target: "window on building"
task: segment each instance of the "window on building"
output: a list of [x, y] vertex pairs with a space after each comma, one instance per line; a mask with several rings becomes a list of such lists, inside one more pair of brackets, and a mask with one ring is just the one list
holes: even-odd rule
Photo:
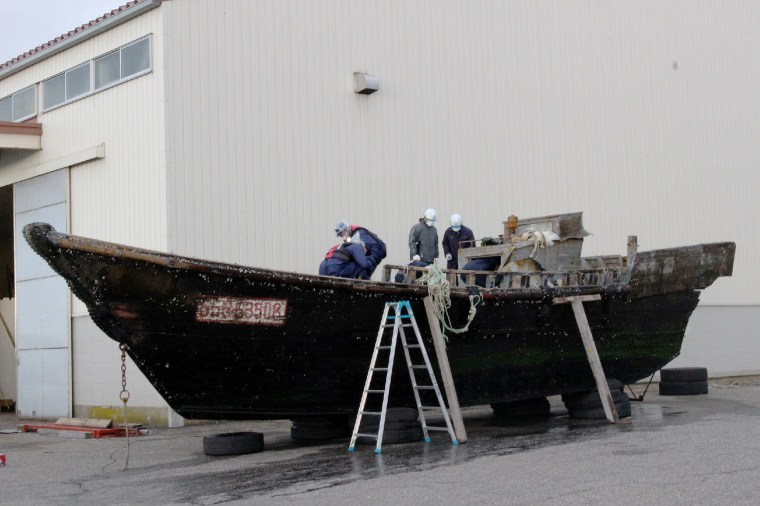
[[43, 109], [46, 110], [67, 101], [87, 94], [90, 90], [90, 65], [89, 62], [69, 70], [63, 74], [47, 80], [43, 82]]
[[137, 75], [150, 71], [150, 37], [145, 37], [67, 71], [42, 83], [43, 110], [48, 110], [67, 102], [87, 95], [91, 93], [119, 83]]
[[146, 38], [126, 46], [121, 49], [121, 78], [123, 79], [149, 69], [150, 65], [150, 48], [149, 39]]
[[66, 77], [66, 101], [83, 95], [90, 91], [90, 66], [89, 62], [80, 66], [70, 70], [65, 73]]
[[5, 121], [9, 122], [12, 121], [12, 97], [8, 97], [0, 100], [0, 121]]
[[43, 110], [48, 109], [65, 101], [65, 74], [62, 74], [43, 82]]
[[94, 89], [99, 89], [116, 82], [120, 80], [120, 51], [116, 51], [94, 60]]
[[0, 121], [22, 121], [36, 115], [36, 89], [34, 84], [10, 96], [0, 100]]

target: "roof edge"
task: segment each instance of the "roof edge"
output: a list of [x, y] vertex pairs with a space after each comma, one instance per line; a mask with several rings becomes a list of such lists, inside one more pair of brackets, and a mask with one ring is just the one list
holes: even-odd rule
[[58, 42], [54, 42], [45, 48], [26, 57], [20, 59], [4, 68], [0, 64], [0, 80], [16, 73], [104, 32], [148, 11], [160, 6], [162, 0], [145, 0], [104, 19], [87, 26], [80, 31]]

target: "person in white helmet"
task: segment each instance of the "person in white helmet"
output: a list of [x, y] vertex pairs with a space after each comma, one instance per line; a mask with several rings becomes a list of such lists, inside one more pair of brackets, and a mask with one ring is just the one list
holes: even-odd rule
[[426, 209], [418, 223], [411, 228], [409, 236], [410, 258], [413, 261], [429, 265], [435, 262], [439, 255], [438, 240], [438, 235], [437, 230], [434, 225], [436, 221], [436, 213], [434, 209]]
[[[443, 250], [447, 263], [447, 269], [458, 269], [458, 250], [462, 247], [468, 247], [468, 244], [462, 245], [463, 242], [475, 240], [473, 232], [470, 228], [463, 226], [461, 214], [453, 214], [450, 218], [450, 222], [451, 226], [445, 231], [442, 242]], [[475, 243], [469, 243], [469, 246], [473, 246]]]

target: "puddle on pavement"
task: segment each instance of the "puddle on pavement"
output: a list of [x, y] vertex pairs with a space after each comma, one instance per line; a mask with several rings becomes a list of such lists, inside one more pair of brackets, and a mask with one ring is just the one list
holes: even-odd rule
[[[548, 417], [522, 421], [496, 418], [489, 413], [482, 416], [468, 417], [466, 423], [469, 441], [465, 444], [454, 446], [446, 434], [431, 433], [432, 443], [413, 443], [384, 446], [382, 454], [374, 454], [374, 445], [358, 445], [353, 453], [347, 451], [348, 440], [328, 442], [318, 451], [291, 459], [257, 464], [245, 468], [203, 475], [176, 481], [178, 494], [188, 501], [203, 502], [203, 496], [217, 504], [229, 500], [260, 495], [295, 495], [309, 491], [392, 474], [426, 470], [443, 466], [454, 466], [471, 460], [489, 456], [501, 456], [584, 440], [600, 439], [617, 431], [657, 430], [669, 419], [677, 419], [681, 412], [661, 406], [632, 402], [633, 419], [624, 419], [621, 424], [613, 425], [603, 420], [573, 420], [561, 411]], [[298, 448], [293, 442], [287, 448]]]
[[[730, 400], [712, 399], [710, 404], [687, 402], [683, 399], [670, 400], [662, 398], [656, 403], [631, 401], [632, 416], [615, 425], [603, 420], [580, 420], [568, 418], [565, 409], [553, 403], [551, 416], [540, 418], [513, 420], [494, 417], [488, 408], [470, 412], [465, 417], [469, 441], [454, 447], [445, 433], [431, 433], [432, 442], [384, 445], [382, 454], [374, 454], [374, 445], [358, 445], [353, 453], [347, 451], [349, 436], [342, 440], [333, 440], [320, 445], [313, 444], [301, 445], [283, 436], [276, 448], [270, 446], [269, 461], [277, 451], [286, 450], [283, 454], [292, 455], [292, 450], [300, 448], [309, 449], [298, 457], [262, 462], [251, 456], [250, 462], [242, 460], [239, 468], [172, 480], [177, 497], [190, 503], [219, 504], [232, 500], [262, 496], [294, 496], [311, 491], [394, 474], [421, 471], [446, 466], [454, 466], [487, 456], [504, 456], [572, 442], [605, 439], [621, 432], [642, 432], [659, 431], [666, 427], [698, 422], [717, 410], [759, 416], [754, 408]], [[626, 447], [619, 450], [622, 456], [637, 450]], [[197, 465], [209, 465], [207, 456]], [[432, 419], [430, 425], [441, 425]]]

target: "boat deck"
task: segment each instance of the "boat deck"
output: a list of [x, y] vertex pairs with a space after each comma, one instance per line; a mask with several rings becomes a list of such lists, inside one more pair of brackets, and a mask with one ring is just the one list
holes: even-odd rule
[[[555, 272], [544, 271], [532, 272], [516, 272], [480, 271], [457, 269], [442, 269], [451, 287], [479, 286], [488, 290], [493, 289], [512, 289], [536, 287], [545, 288], [600, 287], [615, 284], [626, 284], [630, 277], [630, 272], [627, 267], [604, 267]], [[384, 265], [382, 281], [391, 282], [399, 272], [404, 276], [403, 283], [411, 283], [428, 271], [428, 267], [419, 267], [404, 265]]]

